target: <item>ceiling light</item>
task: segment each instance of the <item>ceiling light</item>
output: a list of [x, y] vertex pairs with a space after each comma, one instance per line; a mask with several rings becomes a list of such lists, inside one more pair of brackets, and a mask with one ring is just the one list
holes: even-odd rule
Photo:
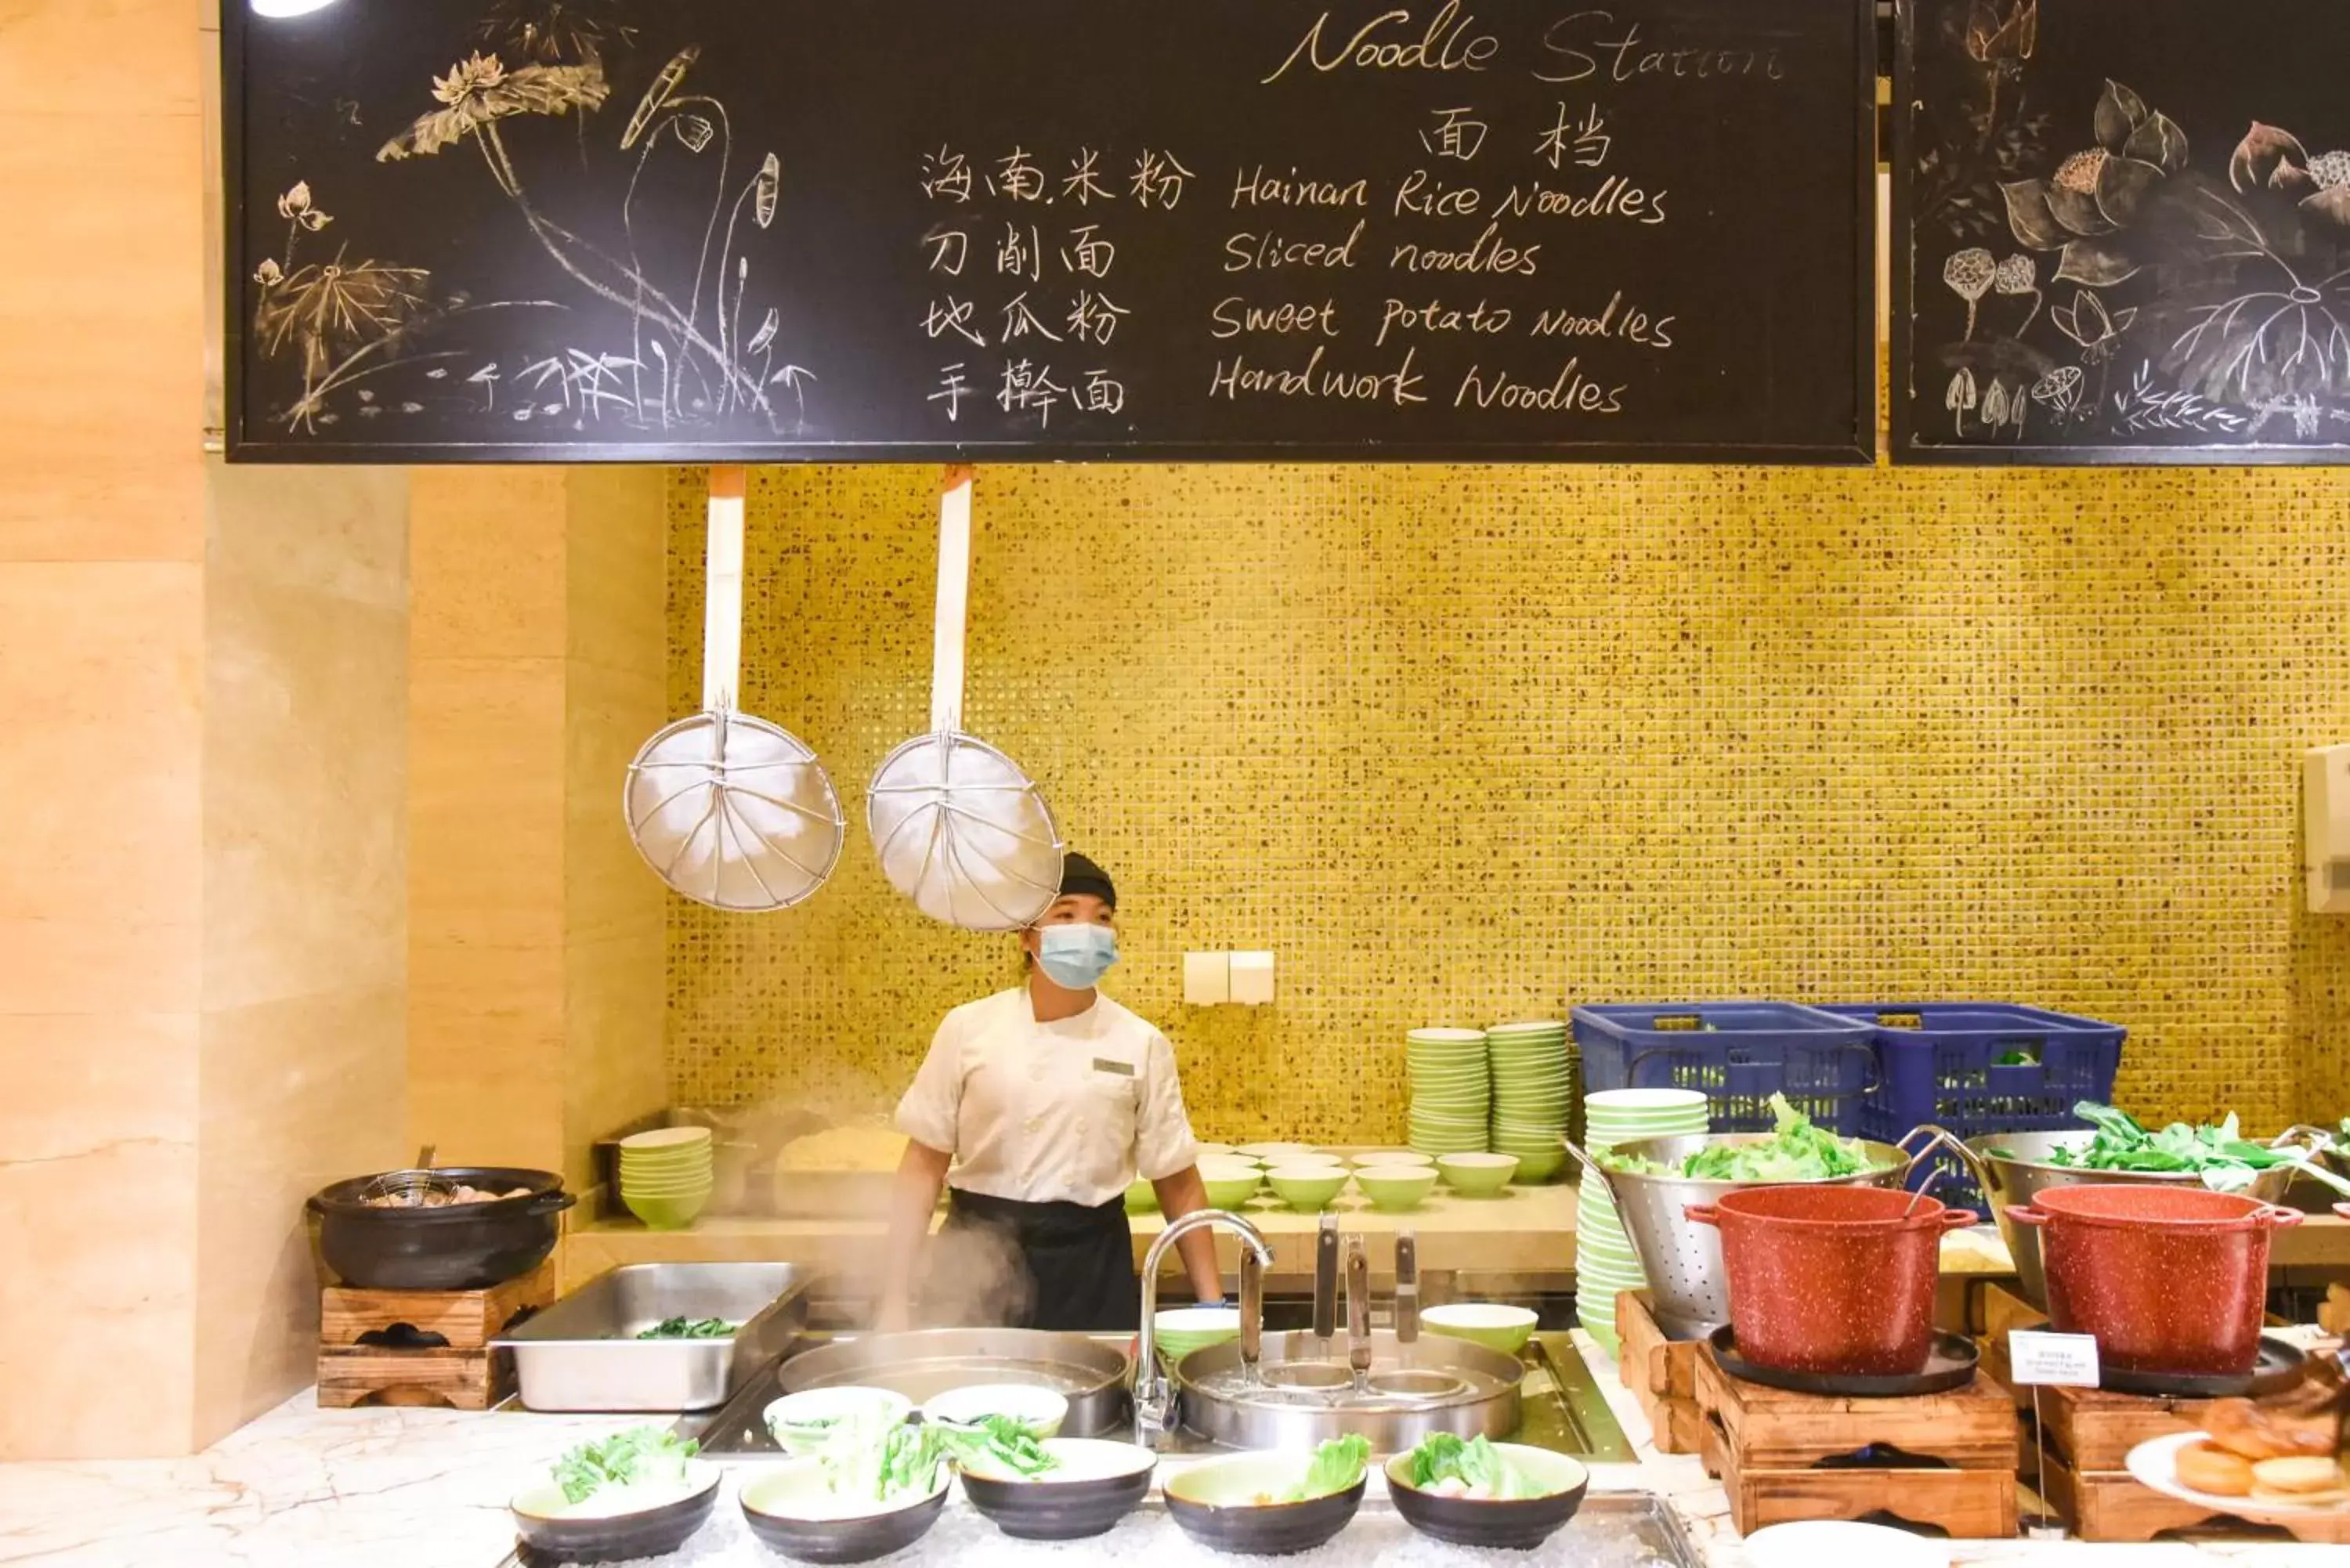
[[335, 0], [249, 0], [252, 12], [262, 17], [274, 19], [295, 17], [323, 9]]

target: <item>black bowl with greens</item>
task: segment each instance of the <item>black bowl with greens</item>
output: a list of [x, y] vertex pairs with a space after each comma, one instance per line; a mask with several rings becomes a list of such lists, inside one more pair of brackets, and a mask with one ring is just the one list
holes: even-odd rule
[[1417, 1531], [1451, 1544], [1496, 1550], [1533, 1551], [1572, 1521], [1587, 1493], [1590, 1473], [1578, 1460], [1544, 1449], [1437, 1433], [1413, 1451], [1390, 1459], [1385, 1470], [1389, 1494], [1400, 1516]]
[[510, 1504], [519, 1537], [518, 1556], [527, 1565], [620, 1562], [672, 1553], [699, 1531], [711, 1515], [720, 1490], [719, 1468], [696, 1458], [697, 1445], [645, 1426], [571, 1449], [552, 1468], [551, 1480], [520, 1490]]
[[1087, 1539], [1105, 1533], [1144, 1501], [1150, 1489], [1157, 1457], [1148, 1449], [1126, 1443], [1085, 1438], [1053, 1438], [1037, 1445], [1047, 1464], [1015, 1469], [984, 1459], [958, 1459], [962, 1491], [974, 1509], [1014, 1539], [1050, 1541]]
[[1237, 1554], [1275, 1556], [1300, 1553], [1326, 1543], [1347, 1527], [1358, 1510], [1366, 1490], [1368, 1443], [1360, 1437], [1350, 1437], [1326, 1443], [1311, 1457], [1268, 1451], [1243, 1453], [1205, 1463], [1168, 1480], [1163, 1489], [1170, 1513], [1188, 1536], [1212, 1550]]

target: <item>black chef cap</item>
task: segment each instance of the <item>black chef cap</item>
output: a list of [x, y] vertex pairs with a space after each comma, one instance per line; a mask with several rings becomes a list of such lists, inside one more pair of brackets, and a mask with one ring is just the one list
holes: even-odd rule
[[1109, 875], [1093, 860], [1080, 853], [1070, 851], [1065, 855], [1060, 891], [1062, 897], [1087, 895], [1097, 897], [1114, 910], [1117, 905], [1116, 890]]

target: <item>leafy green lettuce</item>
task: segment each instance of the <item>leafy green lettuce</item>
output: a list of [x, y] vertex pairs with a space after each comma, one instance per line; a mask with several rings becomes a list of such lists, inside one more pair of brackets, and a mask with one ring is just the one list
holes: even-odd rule
[[989, 1415], [968, 1426], [941, 1425], [934, 1428], [948, 1453], [960, 1467], [983, 1475], [1028, 1480], [1057, 1468], [1058, 1460], [1045, 1450], [1033, 1430], [1016, 1419], [1000, 1415]]
[[607, 1485], [682, 1483], [687, 1476], [687, 1463], [699, 1450], [697, 1441], [679, 1438], [659, 1428], [648, 1426], [629, 1429], [607, 1439], [585, 1443], [566, 1451], [553, 1467], [553, 1477], [570, 1503], [578, 1504]]
[[1370, 1454], [1370, 1445], [1365, 1437], [1352, 1434], [1322, 1443], [1301, 1482], [1282, 1494], [1277, 1501], [1283, 1503], [1303, 1502], [1347, 1490], [1363, 1479]]
[[1871, 1168], [1859, 1140], [1841, 1138], [1814, 1126], [1806, 1115], [1791, 1105], [1783, 1095], [1774, 1094], [1770, 1101], [1776, 1126], [1770, 1138], [1751, 1144], [1710, 1144], [1685, 1158], [1677, 1169], [1660, 1162], [1634, 1156], [1611, 1154], [1599, 1157], [1608, 1168], [1634, 1174], [1673, 1176], [1707, 1180], [1775, 1182], [1814, 1181], [1854, 1175]]
[[1412, 1486], [1426, 1490], [1447, 1480], [1459, 1480], [1464, 1487], [1482, 1489], [1484, 1496], [1494, 1501], [1515, 1501], [1548, 1495], [1550, 1490], [1515, 1466], [1482, 1435], [1465, 1441], [1454, 1434], [1441, 1433], [1430, 1436], [1411, 1455]]

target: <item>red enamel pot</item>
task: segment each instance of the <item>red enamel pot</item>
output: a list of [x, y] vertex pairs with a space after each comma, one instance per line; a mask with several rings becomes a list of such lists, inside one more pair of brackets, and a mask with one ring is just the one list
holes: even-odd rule
[[1741, 1355], [1759, 1366], [1804, 1373], [1900, 1376], [1920, 1372], [1930, 1359], [1940, 1237], [1946, 1231], [1975, 1222], [1976, 1215], [1905, 1192], [1882, 1189], [1791, 1186], [1738, 1190], [1685, 1210], [1690, 1219], [1721, 1231], [1732, 1326]]
[[2030, 1204], [2007, 1210], [2015, 1223], [2041, 1228], [2051, 1320], [2056, 1331], [2094, 1335], [2104, 1365], [2134, 1372], [2223, 1376], [2248, 1374], [2255, 1365], [2265, 1302], [2272, 1232], [2300, 1223], [2302, 1214], [2240, 1195], [2172, 1187], [2085, 1185], [2043, 1189]]

